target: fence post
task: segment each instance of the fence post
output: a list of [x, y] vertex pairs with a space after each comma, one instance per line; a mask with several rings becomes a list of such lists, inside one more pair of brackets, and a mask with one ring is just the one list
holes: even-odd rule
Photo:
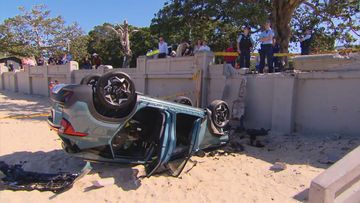
[[198, 52], [196, 53], [194, 58], [195, 62], [195, 69], [199, 69], [202, 70], [201, 79], [201, 96], [200, 101], [201, 107], [206, 107], [208, 103], [208, 96], [207, 91], [208, 93], [209, 74], [209, 70], [208, 70], [210, 63], [214, 61], [214, 53], [205, 51], [206, 52]]
[[136, 74], [139, 79], [137, 80], [138, 82], [136, 88], [138, 89], [136, 90], [145, 94], [147, 94], [147, 60], [146, 56], [139, 56], [137, 59], [137, 61]]

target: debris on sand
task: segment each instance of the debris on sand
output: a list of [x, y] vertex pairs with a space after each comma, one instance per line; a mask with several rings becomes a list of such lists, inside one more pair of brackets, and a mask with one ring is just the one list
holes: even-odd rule
[[92, 181], [93, 186], [96, 187], [101, 188], [99, 187], [104, 187], [109, 186], [115, 184], [115, 182], [114, 178], [102, 178], [104, 179], [100, 179], [98, 180]]
[[275, 172], [277, 172], [285, 170], [287, 167], [287, 165], [283, 162], [275, 162], [273, 166], [270, 167], [270, 171], [271, 170]]
[[264, 136], [268, 134], [269, 130], [270, 129], [266, 130], [263, 128], [259, 129], [250, 129], [246, 130], [246, 133], [249, 135], [250, 139], [250, 145], [255, 147], [262, 148], [266, 145], [263, 144], [258, 140], [257, 139], [258, 136]]
[[45, 173], [29, 172], [23, 170], [22, 165], [18, 164], [13, 165], [9, 165], [2, 161], [0, 161], [0, 171], [6, 176], [1, 179], [5, 188], [11, 190], [17, 191], [18, 190], [23, 190], [30, 191], [34, 190], [45, 191], [51, 191], [58, 194], [68, 190], [72, 187], [75, 182], [84, 176], [89, 173], [92, 168], [88, 161], [80, 173], [71, 174], [61, 173], [51, 174]]

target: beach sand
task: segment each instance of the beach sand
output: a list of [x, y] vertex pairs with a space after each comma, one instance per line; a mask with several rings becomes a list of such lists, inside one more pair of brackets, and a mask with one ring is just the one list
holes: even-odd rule
[[[59, 195], [55, 195], [51, 192], [27, 191], [11, 191], [0, 188], [0, 202], [72, 202], [245, 202], [301, 202], [306, 201], [308, 188], [312, 179], [331, 165], [324, 163], [328, 160], [339, 159], [360, 144], [359, 139], [336, 134], [324, 136], [276, 135], [270, 133], [263, 140], [265, 148], [258, 148], [250, 146], [247, 139], [243, 139], [244, 151], [228, 155], [222, 155], [199, 157], [192, 157], [179, 178], [174, 178], [164, 174], [155, 175], [149, 178], [138, 179], [136, 175], [145, 173], [142, 166], [133, 167], [99, 163], [92, 163], [93, 170], [87, 175], [74, 184], [73, 188]], [[22, 163], [25, 170], [40, 172], [78, 172], [86, 164], [83, 160], [69, 156], [61, 148], [61, 143], [56, 133], [50, 130], [46, 122], [46, 117], [24, 118], [2, 118], [11, 115], [24, 115], [49, 112], [49, 101], [48, 97], [34, 96], [2, 91], [0, 95], [0, 160], [10, 164]], [[100, 180], [105, 178], [113, 179], [114, 184], [101, 188], [92, 187], [92, 181]], [[285, 163], [287, 167], [284, 171], [275, 172], [268, 169], [277, 161]]]

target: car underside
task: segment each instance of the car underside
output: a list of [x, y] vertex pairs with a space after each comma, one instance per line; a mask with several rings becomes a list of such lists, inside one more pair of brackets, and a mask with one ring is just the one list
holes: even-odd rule
[[64, 150], [70, 154], [90, 161], [113, 162], [131, 164], [144, 164], [149, 177], [158, 168], [162, 166], [168, 167], [172, 175], [178, 175], [192, 154], [197, 151], [209, 147], [219, 146], [228, 142], [228, 135], [224, 128], [228, 121], [229, 110], [225, 102], [218, 100], [213, 105], [206, 109], [201, 109], [190, 106], [192, 102], [183, 98], [176, 103], [148, 97], [134, 91], [134, 85], [129, 76], [120, 72], [106, 74], [93, 80], [88, 79], [82, 84], [57, 85], [53, 87], [51, 97], [53, 104], [52, 115], [49, 119], [50, 126], [59, 126], [58, 134], [62, 140]]

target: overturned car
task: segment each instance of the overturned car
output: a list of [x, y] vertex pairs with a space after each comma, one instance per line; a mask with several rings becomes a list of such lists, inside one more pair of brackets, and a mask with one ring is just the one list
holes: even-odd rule
[[51, 93], [52, 107], [48, 122], [52, 128], [56, 129], [62, 141], [62, 147], [67, 153], [90, 161], [113, 162], [131, 164], [143, 164], [148, 178], [160, 168], [167, 168], [172, 176], [178, 176], [191, 156], [198, 151], [206, 148], [220, 146], [228, 142], [228, 132], [224, 129], [228, 123], [230, 114], [228, 106], [224, 101], [218, 100], [213, 101], [209, 107], [205, 109], [191, 107], [192, 101], [183, 96], [174, 102], [165, 101], [145, 96], [135, 91], [135, 85], [128, 75], [119, 71], [112, 71], [102, 75], [91, 75], [84, 77], [80, 84], [59, 84], [51, 87]]

